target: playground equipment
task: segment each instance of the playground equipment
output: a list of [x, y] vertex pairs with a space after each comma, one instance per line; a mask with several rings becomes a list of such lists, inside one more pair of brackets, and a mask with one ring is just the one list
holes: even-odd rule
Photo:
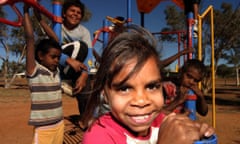
[[[124, 25], [128, 23], [128, 21], [123, 18], [125, 17], [122, 17], [118, 16], [114, 18], [109, 16], [107, 16], [105, 20], [104, 18], [103, 25], [103, 27], [96, 31], [95, 30], [94, 36], [94, 38], [92, 42], [93, 47], [96, 43], [98, 41], [102, 43], [103, 43], [103, 47], [107, 46], [106, 45], [106, 42], [110, 39], [112, 38], [110, 37], [114, 37], [115, 33], [117, 33]], [[100, 38], [101, 34], [103, 34], [103, 36], [102, 41]], [[109, 25], [109, 22], [113, 23], [111, 24], [113, 25]]]
[[[16, 8], [15, 3], [20, 2], [24, 2], [37, 9], [46, 16], [55, 22], [53, 28], [57, 35], [61, 38], [61, 32], [60, 34], [61, 28], [60, 23], [62, 22], [61, 15], [61, 4], [57, 3], [53, 8], [53, 14], [51, 13], [38, 3], [37, 0], [0, 0], [0, 6], [6, 5], [10, 5], [10, 7], [14, 10], [18, 17], [18, 21], [16, 22], [10, 21], [4, 18], [0, 18], [0, 23], [4, 23], [13, 26], [21, 26], [22, 22], [22, 16], [19, 10]], [[109, 16], [104, 19], [102, 28], [95, 32], [93, 41], [92, 42], [93, 48], [97, 41], [99, 41], [103, 44], [103, 48], [105, 47], [109, 39], [114, 33], [113, 28], [120, 27], [131, 22], [131, 0], [126, 0], [128, 1], [127, 5], [128, 9], [127, 18], [122, 20], [117, 18], [113, 18]], [[213, 8], [211, 5], [202, 15], [198, 17], [199, 24], [198, 27], [199, 32], [198, 39], [198, 59], [202, 60], [201, 59], [202, 50], [201, 43], [202, 43], [201, 38], [202, 33], [201, 30], [202, 19], [206, 16], [207, 13], [211, 12], [211, 40], [212, 52], [211, 56], [212, 60], [212, 91], [213, 113], [213, 127], [216, 127], [215, 120], [215, 91], [214, 58], [214, 49], [213, 18]], [[187, 43], [185, 47], [193, 47], [193, 43], [194, 41], [192, 35], [193, 31], [192, 27], [193, 23], [193, 14], [190, 12], [187, 16], [187, 31], [179, 31], [174, 33], [178, 35], [178, 40], [181, 34], [183, 33], [187, 35]], [[151, 0], [153, 1], [145, 0], [137, 0], [138, 8], [140, 13], [148, 13], [159, 4], [162, 0]], [[192, 112], [190, 116], [191, 119], [196, 120], [196, 97], [192, 91], [189, 91], [189, 101], [186, 102], [186, 105]], [[184, 5], [182, 0], [172, 0], [175, 4], [184, 9]], [[217, 138], [215, 135], [209, 139], [207, 143], [212, 144], [209, 142], [217, 143]], [[192, 58], [193, 56], [191, 53], [188, 58]], [[114, 25], [109, 26], [109, 21]], [[99, 39], [102, 33], [102, 40]], [[200, 144], [200, 141], [195, 144]], [[180, 61], [178, 63], [180, 66]], [[178, 48], [180, 51], [180, 47]], [[180, 41], [179, 44], [180, 45]]]
[[[116, 16], [115, 18], [108, 16], [103, 20], [103, 27], [98, 30], [94, 33], [94, 38], [92, 42], [93, 49], [97, 41], [101, 42], [103, 48], [107, 46], [106, 45], [108, 41], [112, 36], [113, 38], [114, 33], [118, 31], [119, 28], [120, 30], [122, 26], [126, 24], [130, 24], [132, 22], [131, 13], [131, 0], [127, 0], [127, 17], [125, 20], [124, 17]], [[109, 22], [113, 23], [111, 24], [113, 25], [109, 25]], [[102, 34], [102, 39], [100, 39], [100, 37]]]
[[0, 0], [0, 6], [4, 6], [9, 5], [15, 13], [16, 14], [18, 19], [16, 20], [18, 21], [11, 21], [4, 18], [0, 18], [0, 23], [2, 23], [13, 26], [18, 27], [22, 25], [22, 21], [23, 21], [22, 15], [21, 13], [15, 5], [16, 3], [21, 2], [25, 3], [39, 10], [43, 14], [55, 22], [61, 23], [62, 22], [62, 18], [55, 15], [50, 12], [41, 5], [39, 4], [37, 0]]
[[214, 50], [214, 29], [213, 12], [213, 6], [209, 6], [203, 13], [203, 14], [198, 16], [199, 25], [198, 26], [199, 33], [198, 40], [198, 57], [201, 61], [202, 55], [202, 23], [202, 19], [207, 16], [206, 15], [210, 13], [211, 23], [211, 72], [212, 90], [212, 124], [215, 129], [216, 125], [216, 111], [215, 94], [215, 63], [214, 59], [215, 55]]
[[[198, 55], [197, 59], [202, 60], [202, 37], [201, 39], [202, 33], [202, 20], [209, 12], [211, 15], [211, 51], [211, 62], [212, 66], [211, 70], [212, 90], [212, 105], [213, 103], [212, 112], [212, 120], [213, 118], [212, 124], [215, 129], [216, 125], [216, 119], [215, 113], [216, 115], [215, 100], [215, 76], [214, 71], [215, 73], [214, 64], [214, 39], [213, 20], [213, 7], [209, 6], [205, 12], [200, 16], [198, 16], [198, 23], [199, 21], [198, 28], [199, 32], [198, 33], [198, 37], [197, 41], [195, 41], [192, 35], [193, 33], [193, 26], [194, 22], [193, 17], [193, 13], [191, 12], [190, 11], [187, 15], [187, 33], [186, 31], [187, 37], [187, 47], [193, 47], [193, 42], [197, 42], [198, 46]], [[161, 1], [167, 1], [165, 0], [154, 0], [150, 1], [146, 0], [137, 0], [138, 8], [138, 10], [141, 14], [141, 18], [143, 18], [143, 14], [151, 12]], [[195, 109], [196, 97], [192, 91], [189, 91], [189, 99], [186, 103], [185, 106], [193, 112], [190, 115], [190, 119], [191, 117], [194, 121], [196, 118], [196, 111]], [[176, 5], [183, 9], [184, 9], [184, 1], [182, 0], [172, 0]], [[188, 57], [189, 59], [193, 58], [193, 54], [189, 54]], [[144, 26], [143, 22], [141, 19], [142, 26]], [[201, 83], [199, 86], [201, 87]], [[180, 62], [177, 63], [180, 64]], [[179, 46], [178, 49], [179, 51]]]

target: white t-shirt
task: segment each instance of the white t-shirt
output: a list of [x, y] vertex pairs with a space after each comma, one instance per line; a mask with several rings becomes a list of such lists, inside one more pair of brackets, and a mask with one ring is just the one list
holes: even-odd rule
[[77, 27], [72, 30], [68, 30], [63, 24], [62, 27], [62, 44], [64, 44], [75, 41], [81, 40], [85, 42], [86, 44], [87, 42], [88, 47], [91, 48], [92, 48], [92, 45], [90, 33], [88, 29], [84, 26], [80, 24]]

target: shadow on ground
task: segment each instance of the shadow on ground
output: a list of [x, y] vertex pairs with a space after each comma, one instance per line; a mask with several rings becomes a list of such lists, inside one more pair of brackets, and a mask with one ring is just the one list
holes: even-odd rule
[[81, 128], [79, 124], [79, 120], [80, 116], [78, 115], [71, 115], [67, 117], [64, 117], [65, 123], [65, 125], [64, 140], [63, 144], [79, 144], [82, 140], [83, 132], [84, 132], [82, 128]]
[[[221, 106], [232, 106], [234, 109], [234, 111], [239, 111], [240, 113], [240, 88], [238, 87], [225, 87], [221, 88], [216, 88], [215, 90], [216, 96], [215, 100], [215, 104]], [[206, 98], [208, 104], [212, 104], [212, 97], [213, 96], [209, 95], [204, 97]]]

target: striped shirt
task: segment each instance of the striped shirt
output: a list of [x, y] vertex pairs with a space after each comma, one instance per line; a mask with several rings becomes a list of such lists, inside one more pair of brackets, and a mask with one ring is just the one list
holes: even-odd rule
[[36, 62], [37, 64], [34, 71], [32, 75], [27, 75], [30, 90], [31, 94], [31, 110], [30, 114], [29, 125], [40, 126], [48, 125], [53, 124], [63, 119], [62, 98], [59, 70], [55, 71], [57, 72], [52, 72], [45, 67], [41, 65]]

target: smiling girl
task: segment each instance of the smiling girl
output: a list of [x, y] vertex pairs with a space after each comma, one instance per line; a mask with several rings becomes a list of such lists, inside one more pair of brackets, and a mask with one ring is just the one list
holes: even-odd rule
[[[209, 136], [213, 134], [214, 130], [207, 125], [204, 126], [190, 120], [187, 116], [173, 114], [166, 115], [161, 112], [164, 102], [162, 89], [159, 58], [155, 46], [156, 43], [152, 35], [144, 29], [138, 26], [130, 25], [126, 31], [120, 34], [107, 44], [108, 45], [103, 52], [100, 66], [96, 75], [93, 92], [89, 99], [87, 106], [87, 110], [84, 116], [85, 120], [85, 123], [89, 123], [90, 127], [85, 133], [83, 139], [83, 144], [96, 144], [94, 143], [109, 144], [148, 143], [153, 144], [158, 142], [163, 144], [172, 143], [189, 143], [200, 138], [202, 135]], [[93, 115], [97, 108], [104, 104], [100, 98], [104, 98], [105, 103], [109, 104], [110, 112], [104, 113], [98, 112], [98, 116], [96, 119]], [[178, 136], [173, 139], [174, 135]]]

